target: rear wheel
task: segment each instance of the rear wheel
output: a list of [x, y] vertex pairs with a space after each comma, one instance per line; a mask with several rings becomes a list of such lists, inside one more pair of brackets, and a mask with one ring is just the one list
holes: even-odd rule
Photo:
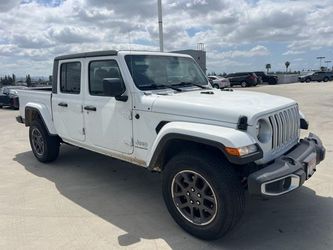
[[213, 87], [214, 88], [219, 89], [220, 88], [218, 84], [214, 84]]
[[45, 163], [54, 161], [58, 156], [59, 155], [59, 151], [60, 143], [58, 137], [49, 135], [43, 123], [39, 120], [36, 120], [31, 123], [31, 125], [29, 129], [29, 134], [30, 144], [33, 152], [35, 156], [40, 162], [44, 162]]
[[164, 200], [171, 215], [174, 219], [184, 230], [197, 237], [207, 240], [213, 240], [221, 237], [233, 228], [240, 219], [244, 209], [244, 194], [239, 179], [229, 163], [209, 153], [195, 152], [185, 152], [173, 157], [167, 164], [162, 174], [163, 182], [162, 188]]
[[243, 81], [242, 83], [241, 81], [241, 87], [247, 87], [248, 86], [247, 82]]
[[269, 82], [269, 85], [276, 85], [277, 83], [278, 82], [274, 79], [270, 79], [272, 80], [269, 80], [268, 84]]
[[327, 82], [329, 80], [326, 76], [323, 80], [325, 82]]
[[309, 78], [307, 78], [306, 81], [308, 83], [312, 80]]

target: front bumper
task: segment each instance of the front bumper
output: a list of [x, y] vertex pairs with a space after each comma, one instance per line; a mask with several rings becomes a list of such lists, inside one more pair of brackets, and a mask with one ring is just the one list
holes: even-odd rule
[[264, 168], [249, 175], [248, 180], [248, 190], [251, 195], [267, 197], [278, 196], [290, 192], [303, 185], [304, 182], [311, 177], [316, 170], [316, 166], [325, 158], [325, 149], [319, 137], [311, 133], [310, 133], [308, 137], [301, 140], [298, 145], [285, 155], [278, 158], [271, 164]]

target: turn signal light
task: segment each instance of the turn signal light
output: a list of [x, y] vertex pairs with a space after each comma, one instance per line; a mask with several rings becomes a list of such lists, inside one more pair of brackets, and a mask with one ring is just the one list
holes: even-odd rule
[[257, 151], [258, 149], [256, 145], [254, 144], [251, 145], [238, 148], [225, 147], [225, 151], [231, 156], [234, 156], [239, 157], [253, 153]]

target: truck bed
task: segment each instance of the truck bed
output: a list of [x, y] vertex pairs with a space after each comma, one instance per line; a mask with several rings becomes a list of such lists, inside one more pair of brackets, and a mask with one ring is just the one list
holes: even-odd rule
[[52, 114], [51, 109], [51, 102], [52, 88], [50, 87], [39, 87], [35, 88], [31, 88], [22, 90], [18, 90], [19, 101], [20, 109], [19, 107], [20, 116], [25, 119], [25, 108], [28, 103], [32, 103], [30, 104], [35, 105], [43, 106], [44, 110], [46, 108], [50, 114]]

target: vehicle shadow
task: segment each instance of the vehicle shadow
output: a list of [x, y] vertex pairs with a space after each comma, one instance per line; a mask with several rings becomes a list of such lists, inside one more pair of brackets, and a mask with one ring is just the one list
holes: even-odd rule
[[247, 206], [243, 218], [237, 227], [229, 234], [220, 240], [212, 242], [207, 242], [199, 240], [182, 231], [173, 221], [167, 211], [161, 194], [160, 175], [150, 172], [145, 169], [85, 150], [64, 145], [61, 149], [61, 157], [55, 162], [51, 164], [42, 164], [37, 162], [31, 151], [18, 154], [13, 158], [29, 172], [39, 177], [45, 178], [54, 183], [60, 194], [74, 202], [83, 208], [127, 232], [127, 233], [118, 237], [110, 234], [110, 238], [116, 237], [120, 246], [129, 246], [138, 242], [142, 239], [162, 239], [173, 249], [222, 249], [329, 249], [333, 242], [333, 198], [319, 196], [311, 189], [304, 187], [293, 193], [277, 199], [265, 201], [247, 197]]

